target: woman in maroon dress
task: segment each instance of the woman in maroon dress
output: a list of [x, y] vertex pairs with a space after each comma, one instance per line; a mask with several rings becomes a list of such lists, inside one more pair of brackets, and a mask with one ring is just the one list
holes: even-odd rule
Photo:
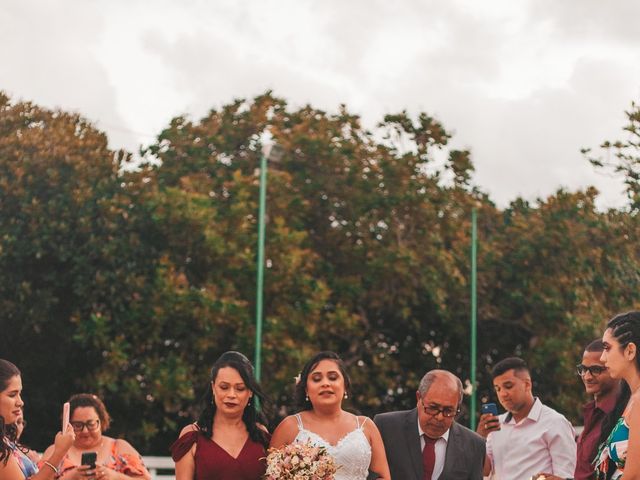
[[171, 447], [172, 456], [176, 466], [176, 480], [260, 480], [265, 472], [266, 449], [269, 443], [269, 435], [264, 425], [266, 421], [256, 408], [256, 397], [263, 406], [266, 398], [253, 374], [253, 367], [247, 358], [239, 352], [225, 352], [213, 365], [211, 373], [211, 382], [203, 399], [204, 409], [197, 422], [186, 427], [182, 430], [178, 439]]

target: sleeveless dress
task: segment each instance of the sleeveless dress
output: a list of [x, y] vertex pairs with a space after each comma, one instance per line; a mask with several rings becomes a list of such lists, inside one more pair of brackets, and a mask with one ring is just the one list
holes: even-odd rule
[[622, 416], [617, 422], [607, 440], [603, 443], [597, 456], [596, 469], [598, 479], [603, 479], [607, 478], [608, 469], [613, 464], [617, 468], [610, 479], [622, 479], [626, 460], [629, 435], [629, 428]]
[[[138, 455], [118, 452], [118, 439], [104, 439], [112, 442], [108, 458], [100, 464], [121, 473], [130, 476], [143, 476], [146, 470], [142, 458]], [[63, 475], [68, 471], [79, 466], [70, 460], [68, 454], [63, 458], [58, 466], [59, 476]], [[40, 468], [44, 463], [43, 459], [40, 463]]]
[[318, 446], [325, 447], [328, 453], [332, 456], [339, 467], [335, 475], [335, 480], [366, 480], [368, 475], [368, 471], [371, 460], [371, 446], [363, 430], [363, 428], [368, 418], [360, 426], [360, 420], [356, 415], [357, 427], [340, 439], [336, 445], [332, 445], [317, 434], [309, 430], [305, 429], [300, 414], [296, 414], [295, 417], [298, 424], [299, 431], [293, 442], [305, 443], [309, 441]]
[[266, 471], [266, 453], [263, 445], [252, 440], [248, 437], [242, 449], [236, 458], [232, 457], [229, 453], [216, 443], [198, 430], [186, 433], [177, 439], [170, 447], [173, 460], [177, 463], [196, 443], [194, 480], [260, 480]]
[[25, 478], [25, 479], [39, 472], [36, 464], [23, 452], [20, 449], [15, 443], [11, 442], [7, 442], [7, 444], [11, 450], [11, 454], [15, 459], [17, 463]]

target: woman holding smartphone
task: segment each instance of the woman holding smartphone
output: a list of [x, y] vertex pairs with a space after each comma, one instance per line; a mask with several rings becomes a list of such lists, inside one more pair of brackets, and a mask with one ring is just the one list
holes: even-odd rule
[[75, 440], [65, 456], [56, 463], [49, 458], [55, 447], [51, 446], [43, 453], [43, 458], [56, 465], [60, 473], [60, 478], [64, 480], [122, 480], [128, 477], [138, 478], [142, 480], [150, 480], [151, 476], [143, 463], [141, 456], [126, 440], [114, 438], [104, 435], [110, 424], [110, 417], [103, 402], [96, 395], [83, 393], [74, 395], [69, 399], [70, 407], [70, 425], [75, 434]]
[[25, 452], [29, 450], [20, 445], [18, 440], [16, 423], [21, 416], [24, 403], [21, 396], [22, 392], [22, 381], [19, 369], [12, 362], [0, 359], [0, 479], [5, 480], [24, 480], [28, 478], [35, 480], [53, 480], [58, 474], [57, 464], [69, 450], [75, 438], [73, 430], [69, 427], [64, 433], [60, 432], [56, 435], [54, 446], [52, 445], [49, 459], [43, 462], [40, 470]]

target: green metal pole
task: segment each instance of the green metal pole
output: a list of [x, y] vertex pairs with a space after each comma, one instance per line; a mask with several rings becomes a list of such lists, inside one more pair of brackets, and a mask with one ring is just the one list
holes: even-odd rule
[[266, 186], [267, 186], [267, 157], [262, 153], [260, 163], [260, 189], [259, 193], [258, 242], [257, 271], [256, 311], [256, 329], [255, 352], [255, 377], [259, 382], [261, 378], [261, 359], [263, 312], [264, 261], [265, 235]]
[[471, 367], [471, 381], [472, 389], [470, 405], [470, 428], [475, 431], [476, 427], [477, 398], [476, 377], [477, 341], [477, 290], [476, 286], [477, 268], [477, 210], [473, 207], [472, 212], [471, 266], [471, 349], [470, 353]]

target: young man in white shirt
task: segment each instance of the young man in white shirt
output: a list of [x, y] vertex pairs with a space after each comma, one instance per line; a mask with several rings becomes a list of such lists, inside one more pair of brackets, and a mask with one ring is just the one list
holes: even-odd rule
[[499, 361], [492, 370], [493, 385], [500, 403], [507, 412], [499, 416], [485, 414], [481, 416], [477, 432], [487, 439], [487, 456], [484, 468], [484, 475], [495, 473], [497, 479], [528, 479], [542, 472], [548, 472], [561, 478], [573, 478], [576, 462], [576, 453], [575, 432], [571, 424], [564, 416], [542, 403], [539, 399], [533, 396], [530, 373], [525, 362], [516, 356]]

